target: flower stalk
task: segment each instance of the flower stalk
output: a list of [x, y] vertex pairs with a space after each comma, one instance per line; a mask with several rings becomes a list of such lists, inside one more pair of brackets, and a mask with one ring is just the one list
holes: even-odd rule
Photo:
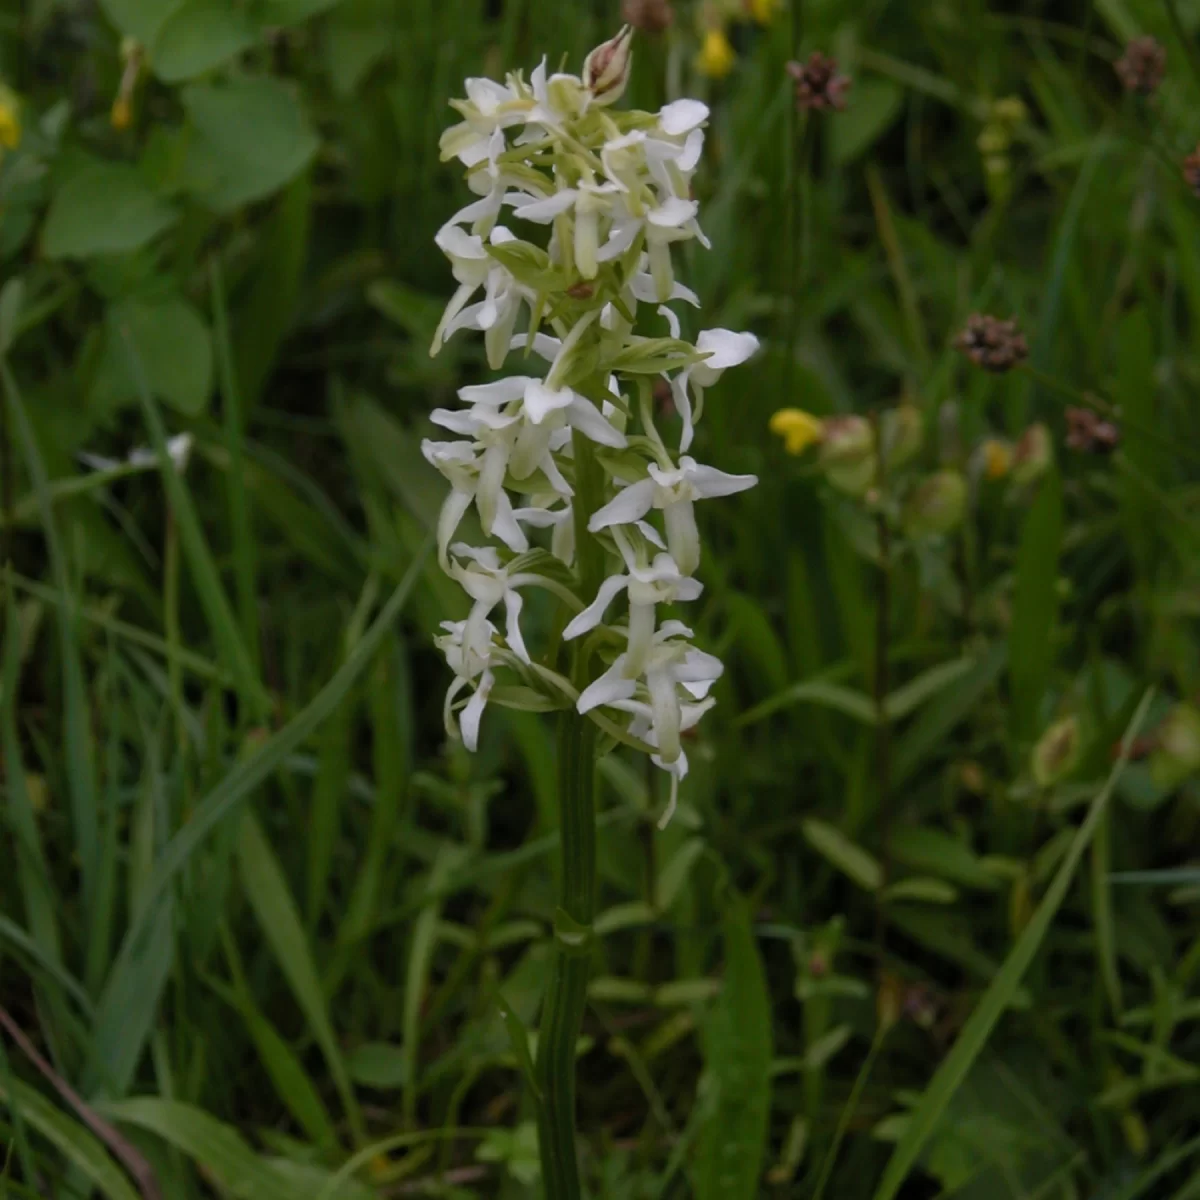
[[[695, 576], [703, 556], [695, 502], [735, 494], [757, 481], [700, 464], [689, 454], [708, 390], [759, 348], [754, 335], [710, 328], [686, 342], [673, 302], [700, 303], [674, 276], [675, 245], [704, 238], [690, 182], [701, 158], [707, 107], [695, 100], [677, 100], [656, 113], [616, 111], [632, 61], [628, 27], [588, 55], [582, 75], [548, 74], [544, 61], [529, 76], [467, 80], [467, 99], [451, 102], [464, 119], [442, 136], [443, 159], [458, 158], [477, 198], [452, 217], [436, 236], [458, 284], [438, 326], [431, 352], [464, 328], [482, 333], [490, 369], [501, 372], [511, 351], [522, 351], [521, 371], [459, 389], [460, 406], [431, 412], [430, 419], [458, 440], [425, 440], [422, 452], [451, 485], [438, 522], [438, 562], [472, 602], [464, 620], [443, 622], [439, 644], [454, 675], [444, 703], [447, 732], [474, 751], [489, 704], [559, 713], [558, 774], [561, 867], [553, 962], [534, 1067], [543, 1178], [549, 1200], [576, 1200], [581, 1190], [575, 1147], [575, 1050], [584, 1015], [596, 896], [594, 780], [597, 756], [617, 743], [641, 750], [671, 779], [667, 821], [689, 766], [682, 738], [711, 706], [722, 663], [691, 644], [692, 631], [666, 609], [695, 600], [704, 589]], [[525, 627], [525, 593], [537, 587], [564, 605], [561, 640]], [[668, 390], [680, 422], [675, 432], [659, 430], [649, 399], [656, 379]], [[473, 514], [487, 544], [472, 546], [459, 535]]]

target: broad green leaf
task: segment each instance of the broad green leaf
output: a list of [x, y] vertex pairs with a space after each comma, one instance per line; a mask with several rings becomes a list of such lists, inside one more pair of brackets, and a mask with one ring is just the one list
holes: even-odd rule
[[1058, 605], [1058, 567], [1063, 525], [1062, 487], [1058, 472], [1052, 468], [1041, 481], [1037, 496], [1025, 519], [1018, 548], [1015, 590], [1009, 639], [1009, 667], [1011, 683], [1011, 722], [1013, 734], [1019, 742], [1028, 743], [1036, 736], [1041, 719], [1040, 706], [1053, 663], [1053, 637]]
[[19, 323], [24, 300], [25, 287], [23, 279], [19, 276], [12, 276], [0, 288], [0, 354], [7, 354], [19, 332]]
[[831, 115], [829, 129], [832, 154], [837, 164], [846, 165], [862, 155], [883, 134], [899, 115], [903, 104], [903, 91], [897, 84], [889, 80], [875, 78], [856, 82], [846, 111]]
[[375, 65], [393, 53], [393, 45], [379, 35], [379, 30], [388, 20], [390, 0], [344, 0], [329, 20], [325, 40], [328, 69], [335, 92], [342, 96], [349, 96], [356, 90]]
[[109, 19], [121, 33], [145, 45], [152, 44], [161, 25], [183, 0], [101, 0], [101, 5]]
[[0, 1100], [9, 1112], [19, 1106], [21, 1119], [59, 1150], [78, 1172], [108, 1200], [139, 1200], [138, 1193], [99, 1140], [76, 1119], [69, 1117], [38, 1092], [16, 1079], [7, 1084], [0, 1078]]
[[48, 258], [87, 258], [92, 256], [129, 253], [149, 243], [176, 220], [175, 209], [155, 193], [134, 167], [111, 163], [88, 166], [71, 175], [53, 197], [42, 233], [43, 250]]
[[1105, 785], [1094, 800], [1044, 898], [923, 1093], [874, 1193], [874, 1200], [894, 1200], [958, 1088], [985, 1047], [997, 1023], [1018, 990], [1025, 973], [1041, 945], [1065, 897], [1083, 855], [1107, 809], [1108, 802], [1129, 755], [1133, 740], [1139, 733], [1154, 693], [1146, 692], [1124, 736], [1122, 752]]
[[850, 840], [832, 824], [813, 818], [804, 821], [802, 826], [804, 835], [811, 845], [829, 862], [860, 886], [869, 891], [877, 891], [883, 882], [883, 870], [878, 861], [865, 850]]
[[351, 1122], [360, 1120], [358, 1108], [326, 1005], [319, 978], [299, 915], [274, 852], [253, 814], [244, 816], [237, 844], [237, 858], [241, 883], [257, 920], [326, 1060]]
[[274, 193], [304, 171], [317, 152], [319, 141], [293, 89], [279, 79], [242, 77], [228, 81], [188, 85], [182, 92], [183, 104], [196, 134], [192, 170], [201, 180], [199, 191], [202, 199], [217, 212], [226, 212]]
[[707, 1094], [702, 1102], [708, 1107], [699, 1134], [694, 1186], [698, 1200], [720, 1200], [758, 1195], [767, 1139], [771, 1089], [772, 1037], [771, 1009], [765, 974], [750, 922], [748, 904], [739, 896], [730, 896], [723, 925], [725, 973], [721, 994], [705, 1021], [702, 1034]]
[[227, 0], [185, 0], [181, 7], [175, 9], [161, 25], [150, 49], [150, 63], [156, 75], [166, 83], [176, 83], [192, 79], [223, 64], [255, 43], [258, 38], [244, 11]]
[[187, 416], [196, 416], [205, 408], [212, 391], [213, 359], [211, 338], [206, 324], [195, 308], [176, 293], [157, 298], [127, 300], [109, 309], [106, 354], [114, 367], [107, 378], [106, 387], [120, 390], [114, 395], [96, 395], [95, 402], [105, 405], [136, 398], [137, 388], [129, 366], [124, 340], [127, 336], [141, 361], [152, 395]]

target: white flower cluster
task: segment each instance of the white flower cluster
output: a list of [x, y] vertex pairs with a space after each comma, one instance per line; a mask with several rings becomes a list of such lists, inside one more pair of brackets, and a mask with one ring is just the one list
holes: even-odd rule
[[[701, 156], [706, 105], [679, 99], [656, 114], [608, 110], [623, 89], [629, 66], [629, 32], [625, 30], [589, 56], [582, 75], [548, 74], [544, 61], [529, 77], [466, 80], [467, 99], [452, 102], [464, 119], [442, 135], [443, 159], [458, 158], [478, 199], [453, 216], [436, 236], [459, 284], [436, 331], [432, 353], [460, 329], [482, 331], [490, 367], [498, 372], [513, 351], [547, 364], [542, 373], [514, 374], [458, 390], [463, 407], [433, 411], [432, 420], [460, 440], [423, 442], [424, 455], [452, 485], [439, 521], [439, 562], [474, 601], [466, 621], [444, 623], [438, 643], [456, 677], [446, 697], [446, 726], [474, 750], [482, 713], [489, 700], [532, 709], [576, 706], [616, 739], [645, 749], [672, 777], [671, 806], [688, 765], [680, 737], [707, 710], [722, 663], [691, 645], [692, 631], [679, 620], [658, 620], [660, 606], [697, 599], [703, 587], [694, 577], [702, 555], [693, 502], [747, 490], [757, 479], [701, 465], [688, 455], [705, 390], [758, 349], [754, 335], [713, 328], [686, 342], [670, 302], [700, 303], [674, 276], [671, 247], [693, 239], [706, 246], [689, 183]], [[547, 588], [575, 614], [561, 632], [566, 642], [588, 635], [584, 677], [567, 678], [531, 657], [521, 632], [522, 589]], [[654, 422], [653, 381], [664, 379], [683, 424], [677, 454], [670, 453]], [[498, 543], [478, 549], [455, 539], [473, 505], [484, 535]], [[638, 333], [639, 305], [650, 305], [665, 326], [656, 337]], [[550, 551], [530, 547], [532, 530], [550, 530]], [[584, 538], [593, 562], [610, 563], [609, 574], [584, 569]], [[529, 240], [499, 221], [506, 213], [529, 230]], [[624, 596], [624, 618], [604, 623], [618, 596]], [[497, 684], [499, 668], [507, 668], [518, 684]], [[503, 607], [503, 635], [491, 621]]]

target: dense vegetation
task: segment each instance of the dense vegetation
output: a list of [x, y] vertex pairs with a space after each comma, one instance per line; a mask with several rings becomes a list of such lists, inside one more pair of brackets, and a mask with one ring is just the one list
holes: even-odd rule
[[[681, 275], [703, 300], [703, 325], [755, 330], [763, 350], [711, 389], [695, 450], [702, 462], [760, 477], [757, 488], [699, 509], [706, 549], [690, 623], [725, 663], [671, 824], [659, 831], [666, 785], [643, 758], [617, 749], [600, 763], [599, 912], [578, 1070], [581, 1159], [592, 1197], [1197, 1197], [1200, 1177], [1200, 864], [1200, 355], [1200, 5], [1182, 0], [919, 0], [662, 0], [22, 0], [0, 12], [0, 762], [0, 1196], [186, 1200], [538, 1195], [538, 1152], [524, 1030], [536, 1028], [553, 941], [557, 852], [553, 717], [489, 708], [475, 755], [445, 735], [437, 626], [467, 609], [430, 550], [445, 484], [419, 451], [431, 411], [490, 375], [478, 337], [427, 349], [454, 283], [433, 236], [469, 196], [437, 147], [465, 77], [582, 58], [626, 18], [668, 29], [637, 34], [628, 104], [649, 109], [692, 95], [713, 109], [695, 193], [712, 252], [689, 245]], [[818, 50], [849, 80], [829, 90]]]

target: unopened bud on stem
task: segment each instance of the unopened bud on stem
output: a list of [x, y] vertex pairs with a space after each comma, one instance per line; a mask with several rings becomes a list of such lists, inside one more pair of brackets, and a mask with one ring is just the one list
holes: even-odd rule
[[592, 94], [595, 103], [605, 106], [614, 102], [623, 94], [628, 78], [632, 57], [631, 46], [633, 31], [629, 25], [625, 25], [616, 36], [593, 49], [586, 58], [583, 70], [583, 83]]

